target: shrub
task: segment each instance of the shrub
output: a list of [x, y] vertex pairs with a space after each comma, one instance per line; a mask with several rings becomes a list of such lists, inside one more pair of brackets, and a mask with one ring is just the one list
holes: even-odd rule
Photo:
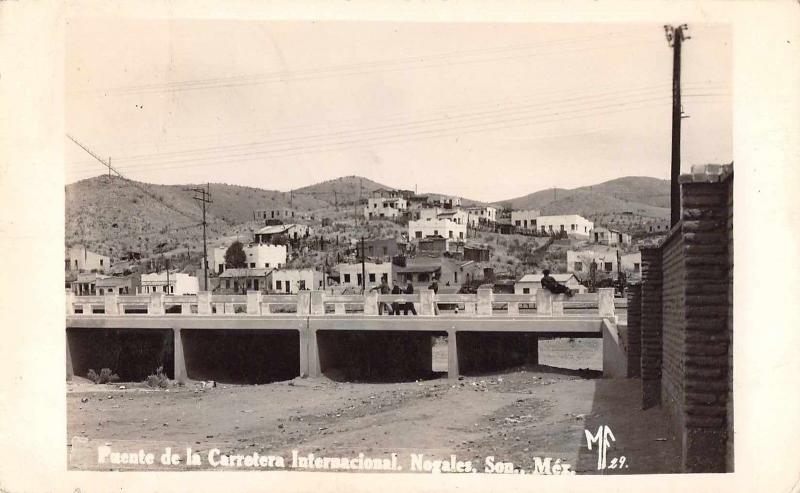
[[145, 382], [149, 387], [158, 388], [169, 388], [169, 380], [167, 376], [163, 371], [163, 366], [159, 366], [156, 370], [155, 374], [151, 374], [146, 378]]
[[102, 368], [99, 375], [92, 369], [89, 370], [86, 377], [96, 384], [102, 384], [111, 383], [119, 381], [119, 376], [115, 374], [108, 368]]

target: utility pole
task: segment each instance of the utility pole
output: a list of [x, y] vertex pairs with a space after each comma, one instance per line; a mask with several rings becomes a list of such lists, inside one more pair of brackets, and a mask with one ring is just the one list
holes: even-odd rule
[[672, 120], [671, 177], [671, 227], [680, 221], [680, 191], [679, 180], [681, 161], [680, 151], [681, 143], [681, 87], [680, 83], [681, 71], [681, 56], [682, 42], [691, 38], [684, 33], [689, 28], [685, 23], [677, 27], [666, 25], [664, 26], [666, 38], [669, 44], [673, 49], [673, 74], [672, 95], [673, 99]]
[[201, 187], [185, 190], [187, 191], [191, 191], [200, 196], [196, 195], [192, 199], [199, 201], [202, 207], [202, 223], [201, 223], [203, 230], [203, 259], [204, 291], [208, 291], [208, 274], [207, 270], [208, 266], [207, 249], [207, 237], [206, 204], [211, 203], [210, 196], [210, 190], [208, 182], [205, 188]]
[[361, 255], [362, 277], [362, 292], [366, 293], [366, 284], [365, 261], [365, 252], [364, 241], [364, 237], [362, 234], [361, 239]]
[[166, 282], [167, 290], [166, 294], [170, 294], [169, 272], [169, 262], [168, 257], [165, 256], [166, 277]]

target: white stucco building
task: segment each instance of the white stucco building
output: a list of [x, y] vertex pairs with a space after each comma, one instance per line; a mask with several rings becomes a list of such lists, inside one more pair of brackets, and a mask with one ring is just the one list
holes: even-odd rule
[[466, 224], [461, 224], [449, 219], [419, 219], [421, 220], [409, 221], [408, 228], [410, 241], [421, 239], [426, 237], [439, 236], [449, 239], [464, 239], [466, 236]]
[[88, 250], [82, 246], [75, 246], [68, 249], [65, 255], [65, 270], [70, 271], [90, 271], [94, 270], [100, 272], [104, 272], [111, 267], [111, 261], [110, 257], [98, 254]]
[[591, 232], [591, 242], [607, 245], [627, 245], [631, 244], [631, 235], [617, 230], [598, 226], [593, 228]]
[[497, 208], [490, 206], [473, 206], [462, 209], [467, 213], [467, 222], [468, 226], [473, 227], [483, 224], [493, 224], [496, 222]]
[[177, 295], [188, 295], [197, 294], [199, 290], [199, 282], [197, 277], [183, 273], [163, 271], [158, 273], [144, 274], [141, 275], [141, 284], [138, 290], [138, 294], [146, 294], [156, 292], [162, 292], [166, 294]]
[[[366, 272], [366, 290], [381, 284], [381, 279], [386, 279], [388, 284], [392, 284], [392, 264], [389, 262], [379, 263], [365, 262], [364, 269]], [[341, 263], [336, 266], [340, 276], [340, 286], [345, 287], [360, 288], [362, 281], [362, 264], [359, 262], [355, 263]]]
[[[246, 267], [251, 268], [279, 268], [287, 263], [287, 245], [255, 244], [242, 246], [246, 256]], [[211, 269], [221, 275], [225, 270], [225, 254], [228, 247], [218, 247], [213, 250]]]
[[578, 215], [557, 215], [553, 216], [540, 216], [534, 219], [532, 227], [529, 223], [529, 229], [535, 229], [542, 233], [549, 234], [553, 234], [561, 232], [566, 232], [569, 236], [576, 237], [588, 238], [594, 226], [592, 222]]
[[[569, 273], [581, 274], [585, 275], [589, 273], [590, 265], [593, 261], [597, 263], [597, 271], [609, 274], [617, 273], [618, 257], [616, 249], [590, 249], [581, 251], [567, 251], [567, 269]], [[641, 252], [626, 254], [620, 254], [619, 259], [622, 263], [621, 270], [627, 273], [639, 273], [641, 270]]]
[[541, 215], [540, 210], [534, 209], [529, 210], [513, 210], [511, 213], [511, 221], [513, 226], [518, 229], [528, 230], [532, 230], [536, 229], [536, 219]]
[[274, 270], [268, 275], [269, 289], [275, 293], [284, 293], [291, 294], [306, 290], [320, 290], [323, 286], [323, 273], [310, 268], [308, 269], [280, 269]]
[[403, 215], [408, 208], [408, 203], [406, 199], [400, 196], [394, 197], [384, 197], [378, 196], [369, 198], [364, 209], [364, 216], [366, 220], [377, 219], [393, 219]]
[[284, 237], [290, 240], [297, 240], [312, 235], [313, 231], [308, 225], [289, 223], [291, 224], [272, 225], [259, 229], [254, 235], [254, 243], [260, 243], [264, 244], [273, 243], [273, 239], [278, 236]]

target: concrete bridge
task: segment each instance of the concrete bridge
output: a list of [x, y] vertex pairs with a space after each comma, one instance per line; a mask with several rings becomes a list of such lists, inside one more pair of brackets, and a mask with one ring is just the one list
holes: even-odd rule
[[[213, 295], [209, 291], [190, 296], [174, 296], [161, 293], [130, 296], [107, 294], [103, 296], [77, 296], [67, 291], [67, 377], [102, 367], [102, 354], [123, 338], [155, 342], [148, 347], [127, 351], [129, 359], [153, 357], [147, 353], [171, 346], [172, 376], [180, 383], [190, 378], [224, 380], [218, 376], [232, 371], [225, 366], [241, 366], [240, 372], [246, 373], [255, 366], [284, 380], [296, 376], [316, 377], [343, 366], [365, 364], [378, 373], [419, 375], [432, 372], [432, 336], [448, 337], [448, 376], [455, 379], [462, 373], [494, 370], [524, 364], [538, 364], [538, 341], [539, 337], [603, 338], [603, 375], [626, 377], [626, 359], [618, 334], [613, 289], [600, 289], [598, 294], [578, 295], [568, 299], [540, 290], [534, 295], [495, 294], [489, 289], [480, 289], [477, 294], [435, 294], [430, 289], [411, 295], [383, 295], [373, 292], [362, 295], [332, 295], [324, 291], [306, 291], [293, 295], [265, 295], [255, 290], [244, 295]], [[414, 303], [418, 316], [379, 316], [379, 304]], [[126, 368], [111, 368], [122, 374]]]

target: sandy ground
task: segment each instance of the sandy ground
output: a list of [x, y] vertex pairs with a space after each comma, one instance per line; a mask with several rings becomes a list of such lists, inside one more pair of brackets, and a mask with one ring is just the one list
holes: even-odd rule
[[[97, 447], [107, 445], [115, 451], [153, 451], [157, 460], [167, 445], [183, 454], [187, 446], [200, 453], [203, 469], [212, 468], [207, 462], [208, 450], [218, 448], [222, 454], [280, 454], [288, 464], [294, 449], [300, 454], [335, 457], [386, 457], [395, 452], [404, 471], [411, 470], [411, 454], [424, 454], [426, 459], [449, 459], [452, 453], [461, 461], [471, 461], [477, 472], [485, 472], [486, 456], [513, 463], [513, 471], [534, 471], [535, 457], [559, 459], [581, 474], [677, 472], [679, 452], [676, 437], [671, 434], [665, 414], [659, 409], [641, 410], [639, 379], [601, 379], [598, 372], [601, 366], [600, 340], [540, 341], [540, 367], [476, 376], [390, 384], [334, 382], [328, 379], [299, 379], [263, 385], [221, 385], [204, 389], [197, 383], [165, 390], [148, 389], [141, 384], [96, 385], [78, 378], [67, 384], [68, 423], [67, 438], [72, 467], [84, 469], [123, 469], [140, 466], [97, 465]], [[607, 451], [608, 463], [625, 455], [623, 467], [598, 471], [596, 447], [588, 451], [584, 429], [595, 433], [602, 424], [610, 427], [616, 440]], [[434, 353], [434, 370], [446, 367], [446, 344], [437, 344]], [[157, 463], [148, 469], [163, 468]]]

